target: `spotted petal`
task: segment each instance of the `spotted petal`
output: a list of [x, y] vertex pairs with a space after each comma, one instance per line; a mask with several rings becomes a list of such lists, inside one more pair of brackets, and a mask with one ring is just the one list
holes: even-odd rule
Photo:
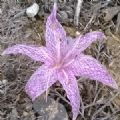
[[52, 11], [50, 16], [48, 18], [46, 24], [46, 31], [45, 35], [46, 39], [46, 45], [49, 49], [55, 56], [55, 58], [57, 54], [59, 58], [60, 50], [60, 46], [61, 42], [65, 40], [66, 34], [65, 30], [64, 29], [57, 19], [56, 18], [57, 7], [56, 3], [55, 3]]
[[72, 72], [68, 72], [63, 70], [61, 73], [60, 77], [59, 75], [59, 80], [62, 85], [64, 90], [66, 91], [68, 99], [69, 99], [72, 107], [73, 116], [73, 120], [76, 120], [77, 117], [79, 112], [80, 104], [80, 96], [78, 86], [77, 81]]
[[92, 31], [94, 32], [85, 33], [87, 34], [80, 36], [77, 38], [76, 37], [76, 41], [80, 41], [78, 43], [78, 48], [81, 53], [83, 51], [88, 47], [94, 42], [98, 40], [102, 40], [106, 37], [105, 36], [103, 32], [96, 31]]
[[36, 100], [34, 99], [36, 98], [46, 91], [47, 89], [55, 83], [57, 79], [55, 77], [55, 73], [53, 73], [53, 71], [44, 66], [40, 66], [42, 67], [39, 67], [36, 71], [30, 78], [27, 83], [25, 88], [26, 92], [32, 99], [32, 100]]
[[86, 55], [82, 55], [78, 57], [77, 57], [75, 61], [71, 66], [75, 76], [80, 76], [88, 78], [92, 80], [96, 80], [103, 83], [104, 84], [116, 89], [118, 88], [118, 87], [116, 83], [107, 71], [105, 67], [98, 62], [97, 60], [90, 56]]
[[102, 32], [97, 31], [91, 32], [84, 35], [82, 35], [75, 39], [71, 40], [72, 42], [72, 47], [71, 44], [68, 44], [69, 47], [70, 45], [69, 50], [64, 59], [68, 58], [67, 59], [77, 56], [75, 55], [78, 55], [82, 52], [89, 46], [93, 43], [91, 42], [93, 42], [99, 39], [100, 40], [104, 40], [102, 39], [106, 37], [105, 36]]
[[44, 62], [48, 60], [50, 62], [51, 61], [52, 62], [50, 53], [49, 52], [45, 47], [38, 47], [25, 45], [19, 44], [17, 45], [15, 45], [6, 49], [2, 54], [2, 55], [9, 54], [19, 54], [17, 53], [21, 54], [26, 55], [36, 61], [39, 61]]

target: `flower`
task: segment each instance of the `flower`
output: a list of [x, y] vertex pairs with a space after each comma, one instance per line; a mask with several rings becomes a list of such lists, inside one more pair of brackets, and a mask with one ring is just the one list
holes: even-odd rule
[[9, 54], [18, 54], [18, 53], [29, 56], [30, 57], [34, 60], [43, 62], [44, 64], [38, 68], [30, 78], [27, 83], [25, 89], [27, 94], [34, 100], [43, 93], [58, 80], [62, 85], [67, 94], [67, 96], [70, 101], [72, 108], [73, 116], [73, 120], [77, 118], [79, 112], [80, 102], [80, 95], [76, 78], [75, 76], [80, 76], [88, 78], [92, 80], [96, 80], [100, 82], [113, 88], [117, 89], [118, 87], [116, 83], [109, 74], [104, 66], [100, 64], [97, 60], [90, 56], [82, 53], [91, 43], [97, 40], [97, 39], [101, 40], [106, 37], [105, 36], [102, 32], [97, 31], [91, 32], [73, 39], [69, 37], [66, 36], [66, 32], [56, 18], [57, 5], [55, 3], [52, 11], [46, 22], [46, 31], [45, 35], [46, 41], [46, 47], [42, 46], [43, 47], [39, 47], [27, 45], [23, 45], [19, 44], [12, 47], [6, 49], [2, 54], [2, 55]]

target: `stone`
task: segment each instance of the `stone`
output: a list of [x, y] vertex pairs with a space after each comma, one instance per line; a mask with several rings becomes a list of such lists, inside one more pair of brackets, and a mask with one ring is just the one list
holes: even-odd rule
[[33, 3], [33, 5], [32, 5], [26, 9], [26, 13], [28, 17], [33, 17], [37, 15], [39, 10], [39, 5], [37, 3]]
[[41, 116], [42, 116], [43, 119], [56, 120], [68, 120], [68, 116], [65, 108], [63, 105], [56, 101], [52, 98], [48, 96], [47, 99], [47, 101], [46, 101], [44, 96], [41, 96], [37, 98], [33, 103], [33, 107], [36, 112]]

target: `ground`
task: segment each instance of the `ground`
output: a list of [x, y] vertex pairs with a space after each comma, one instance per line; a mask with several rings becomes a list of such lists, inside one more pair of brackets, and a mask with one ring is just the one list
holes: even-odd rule
[[[23, 56], [16, 55], [18, 56], [8, 55], [10, 56], [0, 56], [0, 120], [57, 120], [67, 120], [72, 118], [71, 108], [68, 100], [65, 93], [62, 88], [60, 84], [58, 83], [51, 87], [48, 99], [49, 103], [44, 103], [43, 99], [44, 95], [39, 98], [33, 103], [25, 92], [24, 88], [27, 81], [31, 75], [38, 67], [42, 63], [34, 62], [30, 58]], [[103, 64], [105, 65], [113, 77], [116, 81], [120, 88], [120, 35], [119, 37], [120, 29], [120, 0], [100, 0], [86, 0], [83, 2], [81, 11], [79, 19], [79, 25], [75, 27], [74, 20], [74, 14], [77, 2], [73, 0], [58, 0], [58, 18], [64, 27], [68, 35], [74, 37], [80, 34], [95, 30], [100, 30], [104, 32], [106, 36], [106, 40], [101, 43], [97, 42], [91, 45], [84, 53], [91, 55], [97, 59]], [[40, 5], [40, 10], [38, 14], [35, 18], [28, 18], [26, 14], [23, 13], [25, 9], [32, 4], [32, 0], [0, 0], [0, 55], [4, 49], [8, 47], [18, 43], [27, 44], [35, 44], [40, 46], [45, 44], [44, 34], [46, 18], [50, 13], [51, 8], [53, 4], [52, 0], [41, 1], [37, 0], [36, 2]], [[81, 94], [81, 102], [80, 113], [77, 120], [120, 120], [120, 95], [119, 90], [114, 90], [110, 88], [99, 83], [93, 81], [89, 81], [83, 78], [78, 78], [78, 83]], [[54, 117], [52, 118], [48, 117], [51, 113]], [[55, 109], [48, 109], [48, 105], [51, 108]], [[41, 113], [41, 108], [43, 110]], [[60, 110], [65, 112], [60, 112]], [[58, 116], [61, 115], [61, 117]]]

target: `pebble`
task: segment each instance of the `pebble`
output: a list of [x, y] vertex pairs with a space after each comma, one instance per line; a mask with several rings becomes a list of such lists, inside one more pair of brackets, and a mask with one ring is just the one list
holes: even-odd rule
[[8, 81], [5, 79], [1, 80], [0, 81], [0, 86], [3, 85], [5, 85]]
[[68, 14], [64, 11], [60, 11], [59, 14], [60, 12], [61, 17], [63, 17], [63, 19], [67, 19], [68, 18]]
[[76, 36], [79, 36], [81, 33], [78, 31], [76, 31], [75, 35], [76, 33]]
[[6, 84], [7, 82], [7, 80], [5, 79], [1, 81], [3, 82], [1, 83]]
[[44, 118], [46, 117], [50, 120], [68, 120], [68, 116], [65, 108], [62, 104], [56, 101], [52, 98], [48, 96], [47, 99], [47, 103], [44, 97], [43, 96], [39, 96], [33, 103], [33, 107], [36, 112], [41, 116]]
[[63, 22], [68, 20], [68, 14], [64, 11], [59, 11], [58, 17], [59, 21]]
[[29, 113], [24, 111], [23, 114], [25, 116], [29, 115], [27, 114]]
[[28, 16], [29, 17], [33, 17], [38, 14], [39, 9], [39, 5], [37, 3], [33, 3], [33, 5], [32, 5], [26, 9], [26, 13]]
[[4, 90], [1, 90], [0, 88], [0, 93], [3, 94], [4, 94]]
[[68, 6], [66, 6], [66, 13], [67, 13], [69, 18], [71, 18], [74, 16], [73, 12], [74, 14], [74, 9], [73, 11], [72, 7]]

